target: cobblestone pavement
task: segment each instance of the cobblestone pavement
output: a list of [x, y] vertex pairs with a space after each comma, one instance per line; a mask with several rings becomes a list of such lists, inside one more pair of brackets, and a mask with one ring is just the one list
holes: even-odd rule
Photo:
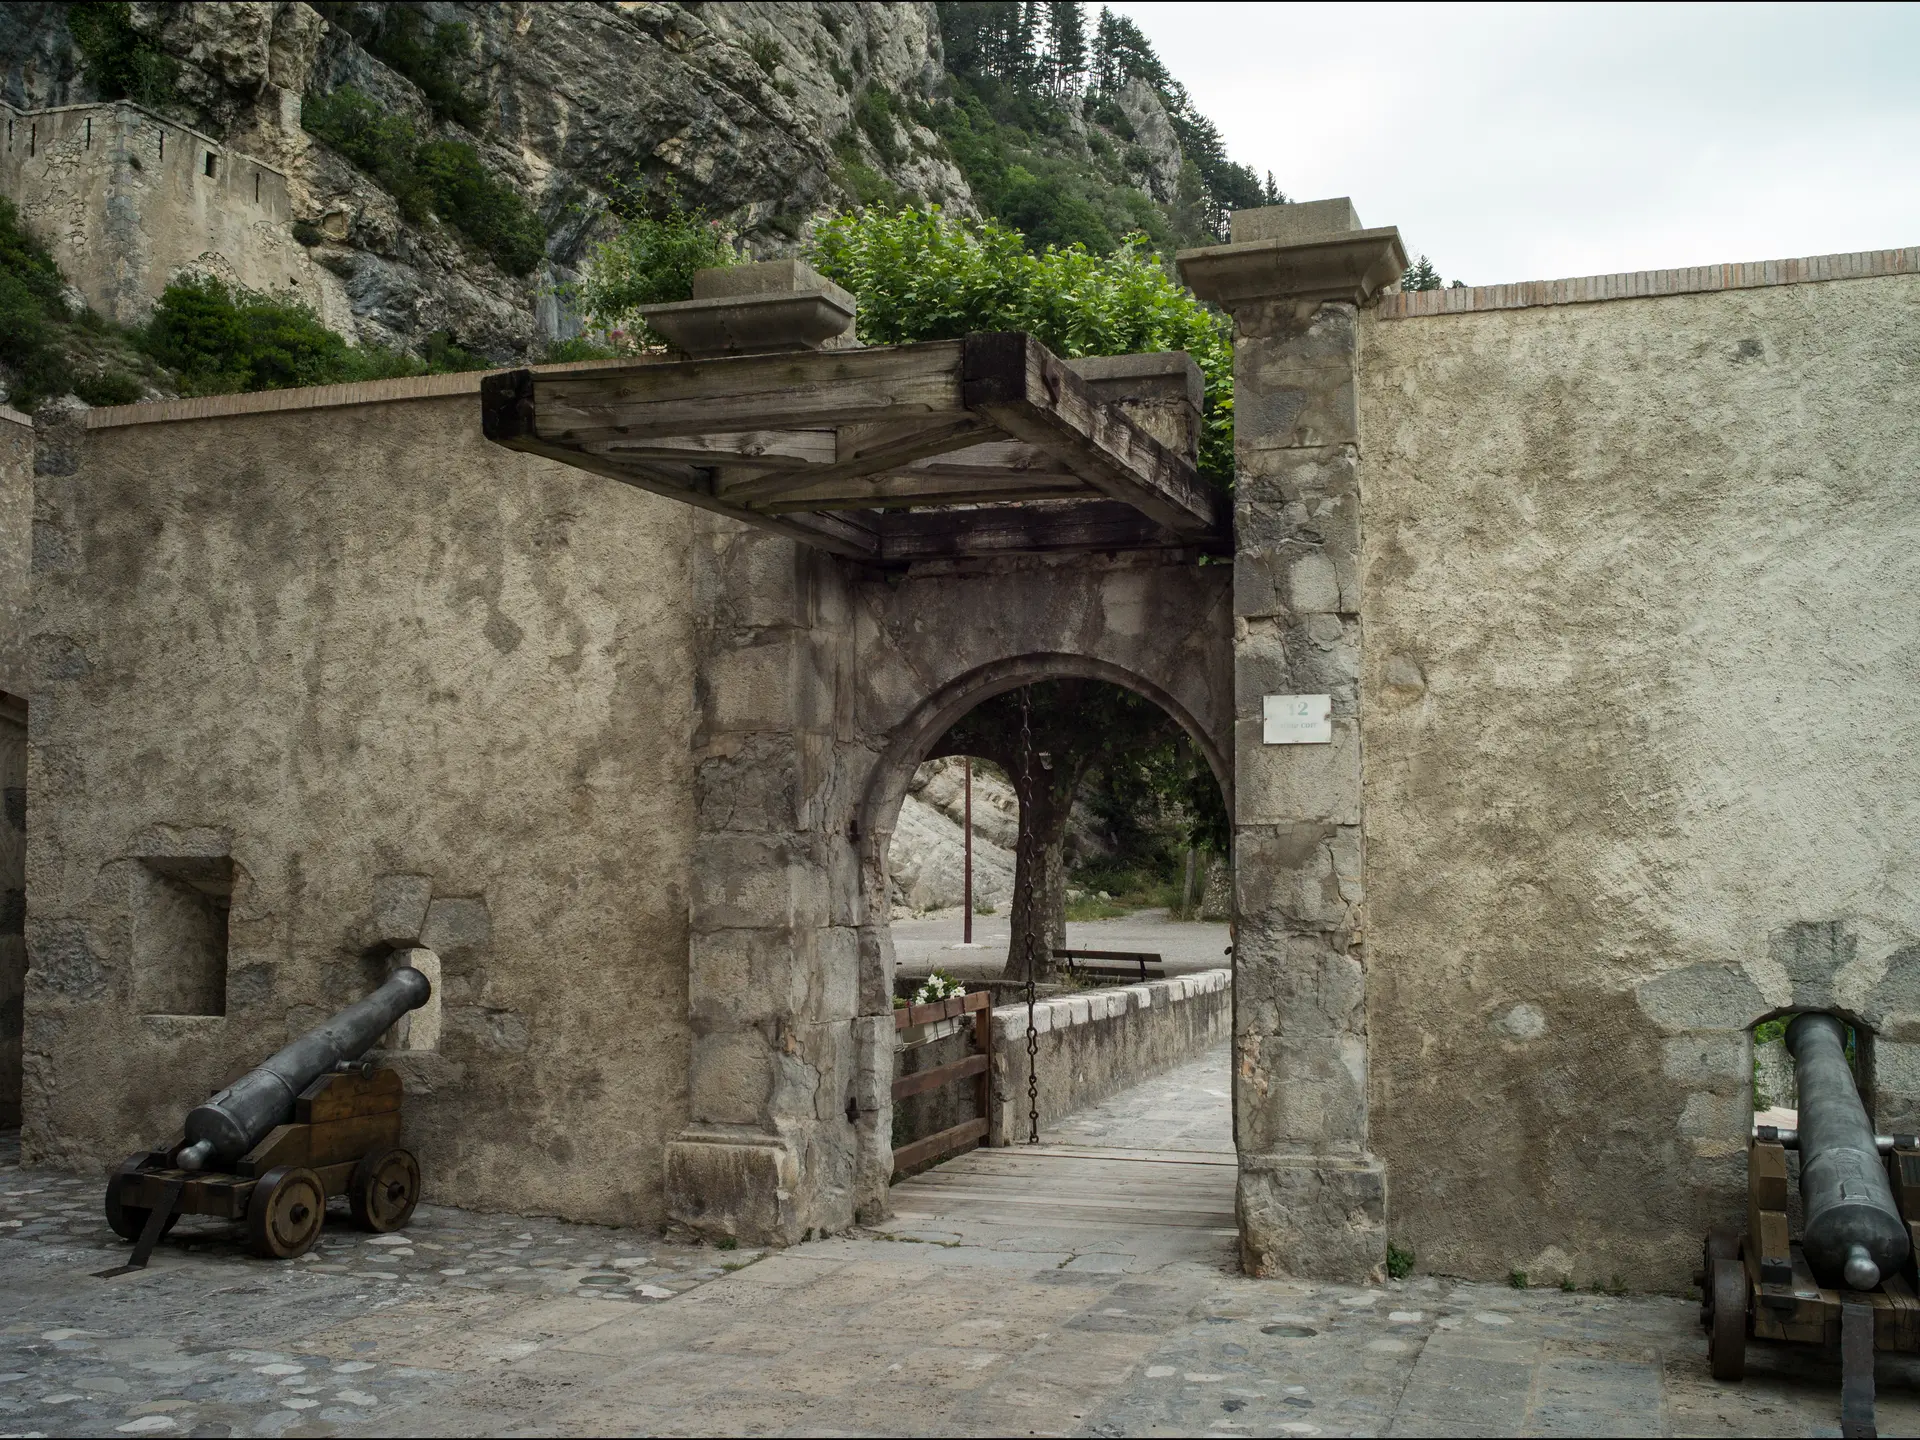
[[[895, 1221], [770, 1255], [667, 1245], [634, 1232], [424, 1207], [405, 1236], [368, 1238], [339, 1225], [314, 1260], [278, 1264], [246, 1258], [229, 1231], [185, 1221], [145, 1275], [94, 1279], [126, 1252], [98, 1220], [98, 1184], [0, 1164], [0, 1434], [22, 1435], [1060, 1434], [1065, 1435], [1837, 1435], [1837, 1374], [1802, 1350], [1753, 1346], [1745, 1385], [1712, 1382], [1692, 1301], [1527, 1290], [1425, 1277], [1364, 1287], [1249, 1280], [1236, 1272], [1231, 1230], [1179, 1207], [1183, 1191], [1138, 1157], [1155, 1152], [1209, 1167], [1225, 1136], [1225, 1052], [1085, 1111], [1045, 1137], [1054, 1156], [982, 1155], [972, 1183], [947, 1166], [895, 1188]], [[1002, 1191], [1027, 1203], [992, 1204], [993, 1177], [1033, 1172], [1070, 1187], [1076, 1146], [1092, 1165], [1133, 1166], [1106, 1204], [1050, 1206], [1030, 1188]], [[1882, 1359], [1880, 1434], [1920, 1435], [1916, 1367]]]

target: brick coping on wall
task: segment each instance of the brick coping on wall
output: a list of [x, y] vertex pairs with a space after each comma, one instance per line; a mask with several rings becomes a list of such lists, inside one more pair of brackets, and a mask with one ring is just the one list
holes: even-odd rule
[[1920, 273], [1920, 246], [1770, 261], [1693, 267], [1464, 288], [1395, 293], [1382, 297], [1378, 307], [1379, 319], [1394, 320], [1471, 312], [1584, 303]]

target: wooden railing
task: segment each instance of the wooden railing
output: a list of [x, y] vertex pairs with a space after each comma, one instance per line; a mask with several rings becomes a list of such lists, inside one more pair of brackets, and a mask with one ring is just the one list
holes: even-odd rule
[[895, 1031], [972, 1014], [978, 1053], [921, 1072], [896, 1078], [891, 1085], [894, 1103], [963, 1079], [973, 1080], [978, 1116], [892, 1151], [895, 1176], [983, 1141], [989, 1132], [992, 1030], [991, 1023], [991, 993], [983, 990], [945, 1000], [895, 1009]]

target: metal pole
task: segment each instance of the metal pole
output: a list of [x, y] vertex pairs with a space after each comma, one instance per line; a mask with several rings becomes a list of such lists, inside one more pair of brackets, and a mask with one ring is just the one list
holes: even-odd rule
[[964, 807], [964, 851], [963, 874], [964, 905], [963, 916], [963, 943], [971, 946], [973, 938], [973, 871], [971, 809], [971, 757], [964, 757], [965, 790]]

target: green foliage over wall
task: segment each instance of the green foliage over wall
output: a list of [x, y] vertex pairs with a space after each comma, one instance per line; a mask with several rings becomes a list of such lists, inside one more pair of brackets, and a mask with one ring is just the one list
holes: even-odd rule
[[1020, 233], [997, 223], [968, 224], [931, 209], [900, 209], [840, 217], [821, 227], [808, 256], [821, 272], [859, 297], [859, 335], [874, 345], [957, 338], [973, 332], [1026, 330], [1061, 355], [1071, 357], [1186, 350], [1206, 379], [1206, 407], [1200, 456], [1202, 470], [1223, 481], [1232, 475], [1232, 350], [1228, 323], [1171, 278], [1161, 258], [1137, 235], [1106, 256], [1077, 246], [1030, 251]]
[[391, 113], [355, 87], [343, 86], [324, 96], [308, 96], [303, 103], [302, 126], [364, 171], [397, 200], [404, 217], [417, 224], [434, 215], [459, 230], [510, 275], [531, 273], [544, 255], [545, 231], [538, 217], [515, 188], [489, 171], [472, 145], [463, 141], [421, 140], [408, 117]]
[[123, 0], [92, 0], [67, 7], [67, 27], [83, 61], [84, 72], [103, 100], [125, 98], [150, 107], [164, 107], [176, 98], [180, 64], [132, 26], [131, 6]]
[[354, 347], [325, 327], [309, 307], [227, 285], [214, 276], [180, 280], [167, 287], [140, 339], [142, 349], [173, 372], [182, 394], [195, 395], [284, 388], [483, 368], [484, 363], [440, 336], [429, 341], [427, 360], [377, 346]]
[[29, 413], [44, 399], [72, 392], [94, 405], [126, 404], [139, 398], [143, 388], [137, 378], [113, 362], [76, 365], [70, 352], [77, 336], [110, 328], [89, 312], [71, 316], [63, 299], [64, 280], [48, 251], [23, 229], [13, 202], [0, 197], [0, 361], [9, 376], [7, 404]]
[[573, 297], [588, 328], [624, 341], [652, 339], [637, 311], [641, 307], [691, 299], [693, 276], [696, 270], [733, 265], [738, 258], [720, 227], [699, 212], [685, 207], [670, 187], [652, 193], [616, 185], [612, 199], [623, 224], [620, 233], [596, 247], [585, 264], [581, 280], [574, 286]]
[[452, 120], [476, 135], [484, 128], [486, 117], [481, 104], [453, 77], [467, 65], [471, 46], [469, 27], [459, 22], [433, 24], [417, 5], [406, 3], [389, 4], [376, 13], [353, 3], [320, 3], [316, 7], [330, 22], [347, 31], [372, 54], [419, 86], [435, 116], [443, 120]]

